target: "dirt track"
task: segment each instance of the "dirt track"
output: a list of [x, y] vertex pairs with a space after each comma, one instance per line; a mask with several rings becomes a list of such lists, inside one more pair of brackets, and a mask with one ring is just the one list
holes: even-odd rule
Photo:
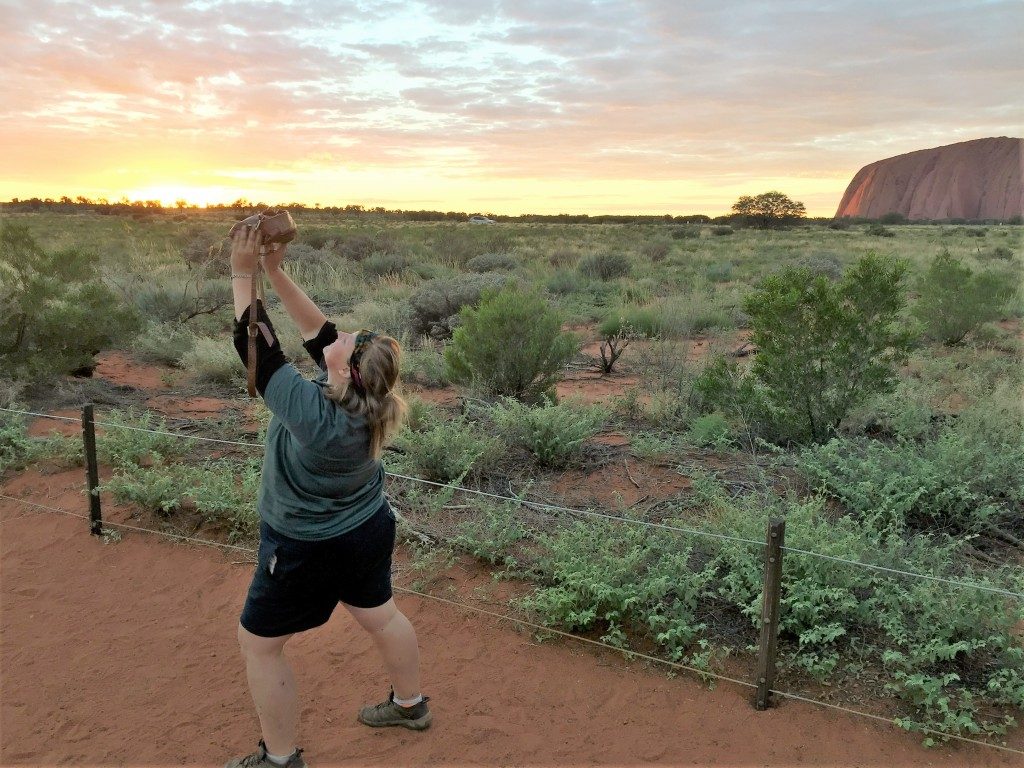
[[[955, 747], [927, 750], [919, 746], [920, 737], [884, 725], [790, 701], [760, 714], [748, 704], [748, 690], [724, 683], [713, 692], [689, 677], [671, 679], [611, 655], [561, 643], [539, 644], [501, 622], [435, 603], [406, 597], [399, 600], [421, 634], [426, 692], [432, 696], [436, 726], [424, 734], [370, 730], [355, 723], [355, 709], [385, 694], [387, 685], [369, 641], [340, 613], [325, 627], [293, 640], [291, 652], [303, 700], [300, 739], [311, 765], [467, 765], [894, 766], [1008, 766], [1024, 764], [1018, 756], [980, 748]], [[232, 564], [245, 556], [192, 545], [177, 545], [152, 535], [128, 532], [120, 542], [106, 544], [86, 534], [86, 523], [0, 499], [0, 761], [4, 765], [222, 765], [226, 758], [249, 751], [259, 736], [235, 642], [235, 626], [252, 565]], [[81, 469], [48, 476], [28, 472], [9, 481], [0, 492], [75, 511], [83, 511]], [[110, 519], [124, 519], [125, 510], [107, 509]]]

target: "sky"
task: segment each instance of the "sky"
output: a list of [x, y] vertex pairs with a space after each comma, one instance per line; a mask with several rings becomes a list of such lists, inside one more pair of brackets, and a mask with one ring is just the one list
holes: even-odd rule
[[776, 189], [805, 204], [811, 216], [832, 216], [855, 171], [869, 163], [906, 152], [989, 136], [1024, 136], [1024, 2], [1020, 0], [798, 0], [747, 2], [724, 0], [547, 0], [279, 0], [0, 1], [0, 199], [62, 196], [229, 202], [241, 197], [254, 201], [498, 213], [569, 213], [724, 214], [739, 197]]

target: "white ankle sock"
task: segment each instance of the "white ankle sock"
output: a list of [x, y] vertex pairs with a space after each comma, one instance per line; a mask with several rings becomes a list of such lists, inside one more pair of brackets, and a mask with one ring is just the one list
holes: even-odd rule
[[414, 706], [419, 703], [423, 700], [422, 693], [410, 699], [400, 699], [396, 697], [392, 700], [398, 705], [406, 708]]
[[294, 754], [294, 750], [286, 755], [282, 756], [270, 754], [269, 751], [266, 755], [267, 759], [273, 763], [282, 767], [286, 765]]

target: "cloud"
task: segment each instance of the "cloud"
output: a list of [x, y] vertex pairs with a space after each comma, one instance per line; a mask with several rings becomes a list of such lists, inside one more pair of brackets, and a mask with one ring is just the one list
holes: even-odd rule
[[0, 44], [5, 51], [0, 142], [19, 149], [6, 170], [13, 182], [49, 173], [58, 187], [68, 166], [46, 162], [70, 146], [116, 167], [156, 152], [221, 164], [226, 172], [287, 168], [310, 162], [362, 168], [412, 168], [492, 184], [508, 179], [642, 180], [703, 179], [709, 184], [777, 177], [836, 180], [836, 199], [859, 166], [893, 154], [980, 136], [1021, 134], [1024, 108], [1017, 97], [1024, 18], [1014, 0], [881, 1], [791, 0], [776, 3], [655, 0], [621, 3], [598, 0], [525, 0], [385, 2], [272, 2], [208, 0], [183, 4], [166, 0], [105, 4], [24, 0], [0, 6]]

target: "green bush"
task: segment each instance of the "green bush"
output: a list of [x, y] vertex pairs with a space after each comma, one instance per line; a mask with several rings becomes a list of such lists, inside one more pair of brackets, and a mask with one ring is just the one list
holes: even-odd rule
[[383, 277], [389, 275], [399, 275], [410, 266], [410, 260], [402, 253], [374, 252], [362, 262], [362, 267], [366, 274], [376, 277]]
[[510, 270], [515, 269], [517, 265], [517, 261], [511, 254], [503, 253], [485, 253], [470, 259], [466, 264], [466, 268], [474, 272], [482, 273], [493, 271]]
[[471, 423], [464, 418], [450, 419], [440, 420], [428, 419], [417, 432], [404, 428], [396, 438], [395, 445], [405, 453], [402, 464], [419, 477], [441, 483], [458, 483], [475, 471], [479, 471], [495, 462], [502, 452], [502, 443], [498, 438], [484, 434], [479, 425]]
[[177, 284], [161, 283], [145, 287], [135, 295], [134, 300], [142, 316], [158, 323], [183, 323], [201, 315], [214, 314], [227, 307], [232, 306], [232, 290], [226, 281], [215, 281], [190, 278]]
[[579, 343], [575, 336], [561, 331], [561, 318], [538, 294], [509, 290], [487, 294], [478, 308], [466, 307], [459, 314], [460, 323], [445, 354], [449, 377], [453, 382], [472, 386], [492, 395], [504, 395], [527, 401], [535, 401], [553, 389], [565, 366], [577, 352]]
[[352, 233], [337, 240], [334, 245], [334, 249], [337, 254], [346, 259], [360, 263], [375, 254], [391, 254], [399, 252], [399, 246], [394, 234], [386, 229], [375, 232], [362, 232]]
[[641, 248], [641, 253], [652, 261], [657, 262], [661, 262], [668, 256], [672, 249], [672, 244], [670, 240], [660, 238], [643, 244]]
[[711, 226], [711, 234], [714, 236], [726, 236], [734, 234], [735, 231], [733, 227], [728, 225]]
[[889, 443], [862, 438], [846, 439], [836, 438], [823, 445], [808, 448], [800, 452], [798, 466], [815, 488], [841, 501], [851, 512], [898, 531], [906, 527], [922, 531], [938, 531], [955, 536], [992, 534], [1003, 526], [1013, 527], [1019, 505], [1024, 502], [1024, 422], [1018, 405], [1007, 399], [1001, 403], [987, 398], [965, 409], [958, 418], [942, 426], [933, 438], [915, 439], [901, 437]]
[[585, 292], [590, 288], [590, 279], [583, 275], [577, 272], [568, 270], [559, 270], [547, 281], [547, 289], [552, 293], [558, 295], [566, 295]]
[[895, 237], [895, 232], [879, 223], [871, 223], [865, 228], [865, 232], [867, 235], [891, 238], [891, 237]]
[[628, 257], [619, 253], [600, 253], [586, 256], [579, 262], [578, 269], [584, 275], [592, 279], [607, 281], [629, 275], [631, 271], [631, 264]]
[[411, 331], [417, 335], [428, 335], [436, 339], [445, 339], [450, 337], [454, 328], [458, 323], [459, 312], [464, 307], [477, 304], [485, 290], [500, 288], [507, 284], [508, 279], [504, 275], [484, 274], [461, 275], [452, 278], [431, 280], [421, 286], [409, 299], [412, 312]]
[[802, 268], [788, 267], [766, 278], [755, 292], [743, 302], [753, 327], [752, 341], [759, 350], [750, 372], [760, 383], [777, 432], [775, 439], [825, 440], [852, 408], [877, 392], [891, 391], [896, 381], [896, 366], [906, 360], [912, 338], [900, 321], [904, 303], [903, 281], [906, 267], [902, 263], [868, 254], [851, 266], [838, 284]]
[[430, 387], [444, 387], [450, 383], [447, 374], [443, 352], [436, 349], [428, 343], [415, 348], [403, 344], [401, 359], [401, 376], [403, 380], [413, 382]]
[[141, 319], [133, 306], [127, 305], [99, 279], [97, 256], [78, 249], [47, 253], [36, 243], [25, 224], [4, 223], [0, 229], [0, 248], [4, 252], [0, 265], [0, 366], [8, 377], [37, 380], [92, 367], [95, 353], [130, 339], [141, 327]]
[[228, 340], [203, 337], [196, 339], [193, 347], [182, 356], [180, 366], [192, 374], [197, 382], [210, 383], [225, 386], [234, 386], [244, 384], [246, 373], [235, 349]]
[[172, 366], [177, 366], [181, 364], [181, 360], [193, 349], [196, 338], [190, 330], [182, 325], [158, 323], [149, 323], [145, 332], [136, 338], [132, 348], [133, 354], [141, 360]]
[[501, 565], [514, 570], [518, 564], [513, 552], [516, 545], [527, 537], [528, 532], [518, 519], [521, 509], [519, 504], [497, 504], [484, 500], [474, 502], [479, 512], [474, 517], [459, 524], [453, 542], [473, 556], [481, 559], [493, 565]]
[[725, 262], [718, 262], [708, 265], [705, 271], [705, 275], [708, 281], [715, 283], [726, 282], [732, 280], [733, 265], [730, 260]]
[[105, 424], [97, 438], [97, 452], [99, 460], [116, 468], [158, 464], [186, 455], [196, 447], [192, 441], [173, 436], [156, 433], [169, 431], [164, 419], [149, 411], [138, 412], [130, 407], [127, 411], [115, 410], [96, 416], [97, 420]]
[[547, 401], [533, 408], [511, 398], [505, 398], [501, 403], [493, 407], [490, 414], [502, 433], [510, 443], [521, 445], [532, 453], [540, 465], [551, 468], [564, 468], [579, 451], [584, 441], [598, 433], [609, 417], [608, 409], [599, 405], [585, 406], [574, 403], [563, 403], [557, 404]]
[[921, 322], [927, 337], [951, 346], [958, 343], [984, 323], [1001, 317], [1002, 305], [1015, 293], [1020, 274], [993, 270], [976, 273], [944, 249], [931, 262], [927, 270], [918, 282], [919, 298], [912, 311]]
[[687, 433], [687, 440], [694, 445], [702, 447], [709, 447], [719, 451], [727, 448], [732, 441], [731, 435], [732, 429], [728, 419], [722, 414], [718, 412], [713, 412], [699, 417], [692, 422]]

